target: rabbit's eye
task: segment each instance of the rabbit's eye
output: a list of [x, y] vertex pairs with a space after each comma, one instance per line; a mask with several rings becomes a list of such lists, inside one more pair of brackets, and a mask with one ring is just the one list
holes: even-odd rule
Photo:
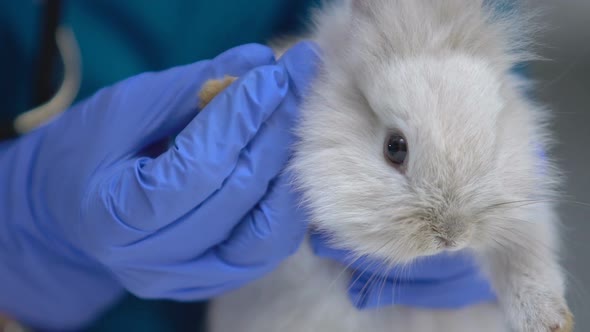
[[387, 159], [395, 166], [400, 166], [404, 164], [406, 158], [408, 153], [408, 149], [406, 139], [402, 135], [398, 134], [391, 134], [387, 139], [385, 143], [385, 147], [384, 152]]

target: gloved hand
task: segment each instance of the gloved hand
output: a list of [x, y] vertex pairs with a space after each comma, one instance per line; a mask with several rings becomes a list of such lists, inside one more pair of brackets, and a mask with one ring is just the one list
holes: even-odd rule
[[348, 251], [334, 248], [329, 245], [329, 234], [312, 233], [310, 237], [311, 246], [315, 254], [323, 258], [341, 263], [343, 267], [352, 271], [348, 293], [351, 303], [357, 308], [362, 310], [394, 305], [435, 309], [454, 309], [484, 302], [492, 302], [496, 300], [495, 294], [488, 280], [483, 277], [471, 254], [464, 252], [439, 254], [434, 256], [424, 257], [416, 260], [410, 264], [387, 268], [384, 263], [365, 257], [357, 259]]
[[[299, 99], [315, 71], [318, 51], [310, 44], [301, 42], [276, 62], [270, 49], [259, 45], [247, 45], [235, 48], [210, 61], [203, 61], [161, 72], [139, 75], [100, 91], [90, 98], [76, 105], [49, 124], [15, 141], [0, 147], [0, 310], [36, 325], [63, 330], [86, 322], [118, 297], [122, 287], [140, 297], [185, 300], [206, 299], [242, 285], [269, 272], [284, 258], [295, 251], [302, 239], [306, 226], [282, 170], [290, 154], [291, 128], [296, 117]], [[197, 115], [197, 92], [205, 81], [226, 75], [241, 77]]]

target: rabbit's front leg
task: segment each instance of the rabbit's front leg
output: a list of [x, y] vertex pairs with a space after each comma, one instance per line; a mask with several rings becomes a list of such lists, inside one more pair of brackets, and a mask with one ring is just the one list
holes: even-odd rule
[[547, 213], [538, 213], [534, 219], [529, 222], [515, 222], [509, 225], [503, 225], [503, 234], [496, 234], [492, 246], [484, 251], [482, 263], [490, 278], [493, 286], [497, 293], [499, 302], [505, 313], [508, 325], [516, 332], [572, 332], [574, 324], [572, 315], [565, 299], [565, 280], [563, 272], [558, 260], [556, 245], [557, 241], [555, 226], [556, 215], [548, 208], [543, 210]]

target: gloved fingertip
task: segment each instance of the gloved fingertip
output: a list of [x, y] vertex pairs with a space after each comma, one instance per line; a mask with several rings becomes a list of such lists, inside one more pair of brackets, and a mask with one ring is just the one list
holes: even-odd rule
[[[258, 101], [251, 105], [262, 106], [266, 104], [278, 106], [280, 102], [277, 98], [282, 100], [287, 94], [289, 86], [288, 74], [283, 67], [272, 65], [268, 65], [259, 67], [252, 72], [248, 74], [239, 81], [238, 86], [245, 88], [250, 96], [250, 101]], [[275, 111], [274, 107], [272, 110], [268, 110], [269, 114]], [[273, 102], [269, 103], [270, 99]]]
[[215, 60], [221, 67], [226, 66], [235, 67], [235, 66], [247, 68], [254, 68], [260, 66], [274, 64], [276, 61], [273, 50], [269, 47], [261, 44], [254, 43], [250, 43], [237, 46], [226, 51], [217, 56]]
[[[202, 142], [209, 142], [203, 146], [213, 144], [217, 150], [217, 144], [223, 143], [224, 149], [217, 151], [218, 156], [234, 156], [250, 142], [262, 126], [277, 109], [288, 92], [288, 82], [284, 68], [274, 65], [264, 65], [249, 71], [242, 76], [238, 80], [222, 91], [202, 110], [201, 115], [193, 120], [176, 139], [177, 146], [183, 142], [193, 145]], [[198, 169], [209, 163], [201, 161]], [[187, 151], [194, 151], [195, 147], [187, 148]]]
[[316, 42], [309, 40], [305, 40], [297, 43], [292, 46], [285, 54], [291, 54], [295, 56], [300, 59], [309, 59], [312, 63], [316, 63], [322, 60], [322, 51], [320, 47]]
[[274, 77], [276, 82], [279, 87], [284, 87], [287, 83], [287, 75], [285, 71], [280, 67], [277, 67], [273, 74]]
[[322, 60], [322, 53], [320, 48], [315, 42], [309, 41], [303, 41], [296, 44], [286, 51], [278, 62], [281, 65], [285, 67], [293, 81], [293, 88], [296, 95], [300, 98], [305, 92], [310, 82], [315, 76]]
[[295, 45], [295, 47], [299, 47], [306, 48], [307, 52], [311, 52], [314, 57], [316, 57], [316, 60], [321, 60], [323, 55], [323, 53], [320, 47], [315, 41], [309, 40], [304, 40], [306, 41], [302, 41]]

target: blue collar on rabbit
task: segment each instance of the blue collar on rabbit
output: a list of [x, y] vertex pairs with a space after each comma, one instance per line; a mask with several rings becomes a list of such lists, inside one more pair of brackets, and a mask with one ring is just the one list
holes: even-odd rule
[[473, 259], [468, 253], [462, 252], [451, 254], [442, 254], [421, 259], [416, 261], [409, 265], [396, 267], [385, 273], [378, 262], [363, 258], [356, 260], [347, 252], [329, 247], [328, 237], [312, 232], [310, 239], [313, 250], [319, 257], [330, 259], [340, 263], [351, 271], [348, 293], [349, 299], [355, 307], [361, 310], [396, 305], [436, 309], [454, 309], [484, 302], [494, 302], [496, 297], [488, 281], [482, 277]]

